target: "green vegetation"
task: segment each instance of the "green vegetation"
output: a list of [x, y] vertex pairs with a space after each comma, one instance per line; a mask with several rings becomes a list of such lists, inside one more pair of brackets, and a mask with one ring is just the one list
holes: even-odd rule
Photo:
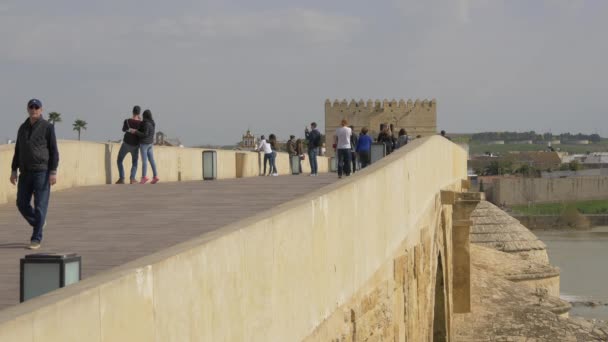
[[77, 119], [73, 124], [73, 130], [78, 132], [78, 139], [80, 142], [81, 138], [81, 131], [87, 129], [87, 122], [83, 120]]
[[[470, 154], [483, 154], [487, 152], [497, 154], [503, 154], [516, 151], [547, 151], [547, 145], [533, 144], [515, 144], [493, 145], [471, 141], [469, 144]], [[604, 152], [608, 151], [608, 141], [602, 141], [598, 143], [586, 145], [554, 145], [553, 147], [557, 150], [574, 154], [583, 154], [589, 152]]]
[[525, 140], [528, 140], [544, 142], [549, 142], [555, 139], [564, 141], [590, 140], [588, 141], [595, 143], [600, 142], [602, 138], [597, 134], [590, 134], [590, 135], [578, 133], [579, 134], [564, 133], [557, 135], [550, 133], [539, 134], [534, 131], [527, 132], [486, 132], [476, 133], [471, 135], [471, 140], [478, 142], [488, 142], [500, 140], [503, 140], [507, 142], [513, 142]]
[[570, 208], [575, 208], [580, 214], [608, 214], [608, 200], [596, 200], [592, 201], [585, 201], [565, 203], [557, 203], [537, 204], [529, 206], [525, 205], [515, 206], [512, 207], [513, 212], [517, 214], [528, 215], [561, 215]]

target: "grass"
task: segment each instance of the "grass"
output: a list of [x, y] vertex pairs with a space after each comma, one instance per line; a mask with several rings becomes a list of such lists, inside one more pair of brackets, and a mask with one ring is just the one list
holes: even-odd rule
[[595, 200], [591, 201], [582, 201], [576, 202], [558, 203], [536, 204], [529, 207], [526, 205], [512, 206], [513, 213], [525, 215], [561, 215], [567, 208], [572, 207], [576, 208], [581, 214], [608, 214], [608, 200]]
[[[514, 151], [544, 151], [548, 148], [546, 145], [528, 144], [516, 144], [494, 145], [482, 144], [473, 142], [469, 142], [470, 154], [482, 154], [486, 152], [489, 152], [502, 154]], [[555, 145], [554, 147], [559, 149], [564, 152], [568, 152], [574, 154], [579, 154], [589, 152], [604, 152], [608, 151], [608, 143], [603, 141], [599, 143], [587, 145]]]

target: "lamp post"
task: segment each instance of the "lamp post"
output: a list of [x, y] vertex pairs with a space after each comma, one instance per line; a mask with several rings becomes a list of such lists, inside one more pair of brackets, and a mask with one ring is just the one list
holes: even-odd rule
[[370, 156], [371, 162], [372, 164], [386, 156], [386, 147], [384, 143], [372, 143], [370, 152]]
[[40, 253], [27, 255], [20, 260], [20, 302], [22, 302], [60, 288], [73, 284], [81, 280], [81, 257], [74, 253], [64, 254], [52, 254]]
[[290, 162], [292, 173], [292, 175], [299, 175], [300, 173], [300, 156], [298, 155], [290, 155]]
[[209, 150], [207, 151], [203, 151], [203, 180], [215, 180], [217, 177], [217, 151]]

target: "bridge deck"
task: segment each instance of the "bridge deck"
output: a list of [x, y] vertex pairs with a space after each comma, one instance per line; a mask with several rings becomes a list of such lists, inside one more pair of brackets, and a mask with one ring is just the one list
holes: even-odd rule
[[83, 257], [83, 279], [103, 271], [155, 252], [268, 209], [334, 182], [337, 178], [335, 174], [325, 174], [317, 177], [299, 176], [262, 177], [206, 182], [169, 183], [141, 186], [137, 185], [101, 186], [71, 189], [52, 194], [42, 248], [36, 252], [25, 250], [32, 230], [20, 216], [14, 204], [0, 205], [0, 310], [19, 303], [19, 259], [27, 254], [41, 252], [75, 252]]

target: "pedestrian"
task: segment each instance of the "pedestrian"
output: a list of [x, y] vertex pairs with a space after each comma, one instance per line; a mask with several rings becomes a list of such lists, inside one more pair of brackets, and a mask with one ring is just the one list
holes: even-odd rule
[[451, 141], [452, 139], [450, 137], [446, 136], [446, 131], [444, 130], [441, 131], [441, 136]]
[[130, 175], [130, 184], [137, 184], [136, 175], [138, 166], [139, 152], [139, 137], [135, 134], [131, 133], [130, 129], [134, 129], [138, 130], [141, 123], [140, 110], [141, 112], [140, 106], [134, 106], [132, 113], [132, 118], [124, 120], [122, 130], [124, 133], [123, 141], [118, 154], [117, 162], [119, 173], [119, 178], [116, 184], [125, 184], [125, 174], [123, 162], [127, 154], [131, 154], [132, 163]]
[[391, 137], [389, 133], [389, 127], [385, 124], [381, 124], [380, 128], [380, 132], [377, 138], [377, 142], [382, 143], [385, 145], [385, 151], [386, 155], [390, 154], [392, 151], [392, 141]]
[[351, 153], [352, 171], [353, 175], [357, 170], [357, 154], [356, 149], [358, 141], [358, 138], [355, 132], [354, 126], [351, 125], [350, 128], [352, 133], [350, 138], [351, 148]]
[[347, 125], [347, 120], [343, 119], [341, 122], [341, 126], [336, 131], [334, 139], [337, 153], [338, 163], [338, 178], [342, 178], [342, 175], [350, 176], [351, 172], [351, 145], [350, 138], [352, 134], [352, 130]]
[[[264, 176], [266, 175], [267, 165], [267, 163], [270, 168], [270, 161], [272, 152], [271, 148], [264, 136], [263, 134], [260, 139], [260, 142], [256, 150], [264, 153], [263, 166], [263, 171], [262, 175]], [[268, 177], [271, 173], [269, 172]], [[269, 170], [272, 171], [272, 169]]]
[[[31, 99], [27, 104], [28, 119], [19, 127], [12, 163], [10, 181], [13, 185], [17, 185], [17, 207], [23, 217], [33, 227], [29, 248], [33, 250], [40, 248], [43, 237], [43, 230], [46, 225], [46, 218], [50, 194], [50, 187], [57, 183], [57, 171], [59, 160], [59, 155], [55, 133], [54, 126], [44, 119], [41, 100]], [[32, 195], [34, 199], [34, 208], [31, 204]]]
[[399, 148], [405, 146], [409, 141], [409, 136], [408, 138], [407, 133], [404, 128], [400, 129], [396, 147]]
[[298, 155], [299, 159], [299, 172], [301, 175], [302, 171], [302, 160], [306, 159], [305, 158], [305, 156], [303, 152], [303, 144], [301, 139], [297, 139], [296, 142], [296, 154]]
[[308, 143], [308, 151], [309, 161], [311, 169], [311, 176], [318, 176], [318, 170], [317, 157], [318, 151], [321, 145], [321, 135], [317, 128], [317, 124], [313, 121], [310, 125], [311, 129], [310, 131], [306, 126], [305, 132], [305, 136]]
[[270, 170], [270, 174], [273, 176], [278, 176], [278, 171], [276, 166], [277, 148], [277, 140], [275, 135], [270, 133], [268, 143], [270, 145], [271, 151], [270, 163], [271, 167]]
[[155, 123], [150, 110], [146, 109], [143, 113], [143, 120], [140, 125], [139, 129], [131, 129], [130, 131], [139, 137], [140, 148], [142, 160], [142, 176], [140, 184], [145, 184], [150, 180], [147, 175], [148, 160], [153, 172], [153, 176], [151, 184], [155, 184], [158, 183], [159, 179], [153, 151], [153, 145], [155, 133]]
[[361, 133], [359, 137], [356, 149], [361, 165], [362, 169], [370, 165], [371, 161], [371, 151], [372, 139], [368, 134], [367, 136], [368, 130], [367, 126], [361, 129]]
[[397, 146], [397, 138], [394, 136], [395, 132], [394, 124], [390, 124], [389, 127], [389, 131], [391, 142], [391, 151], [392, 151], [396, 150]]

